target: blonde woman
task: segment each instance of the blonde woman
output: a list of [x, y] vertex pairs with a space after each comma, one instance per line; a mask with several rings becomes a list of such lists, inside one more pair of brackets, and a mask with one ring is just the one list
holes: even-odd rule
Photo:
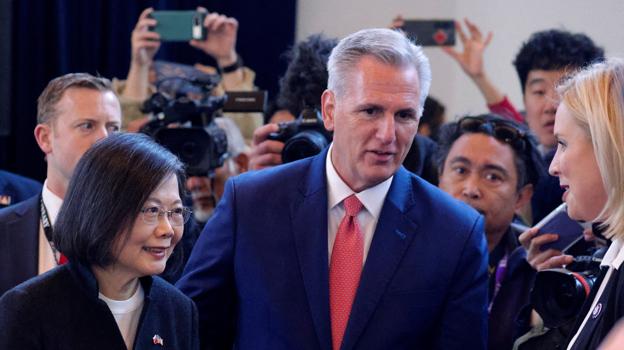
[[561, 187], [565, 190], [563, 200], [567, 203], [569, 216], [577, 220], [601, 222], [605, 228], [604, 233], [612, 242], [601, 264], [601, 274], [584, 305], [568, 343], [568, 349], [596, 349], [618, 319], [624, 315], [624, 273], [620, 268], [624, 258], [624, 60], [609, 60], [586, 68], [560, 86], [561, 102], [557, 110], [554, 131], [558, 144], [556, 153], [550, 167], [551, 174], [559, 177]]

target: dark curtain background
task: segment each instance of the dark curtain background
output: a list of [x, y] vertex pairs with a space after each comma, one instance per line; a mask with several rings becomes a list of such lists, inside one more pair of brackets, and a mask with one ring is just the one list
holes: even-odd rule
[[[0, 119], [0, 168], [41, 180], [45, 178], [45, 165], [44, 158], [34, 139], [33, 132], [36, 122], [36, 99], [49, 80], [60, 75], [71, 72], [87, 72], [107, 77], [125, 78], [129, 66], [130, 54], [130, 35], [140, 13], [144, 8], [152, 6], [157, 10], [186, 10], [204, 6], [211, 12], [219, 12], [236, 18], [239, 22], [237, 49], [247, 66], [256, 71], [256, 86], [269, 91], [270, 98], [276, 95], [278, 78], [284, 73], [286, 63], [281, 55], [294, 42], [296, 7], [296, 0], [263, 1], [259, 0], [212, 1], [172, 0], [151, 1], [131, 0], [15, 0], [6, 2], [2, 9], [10, 11], [11, 16], [0, 16], [2, 22], [0, 40], [10, 40], [9, 51], [0, 52], [0, 79], [8, 91], [0, 96], [0, 111], [9, 111], [9, 115], [3, 115]], [[191, 64], [197, 62], [213, 64], [207, 56], [184, 43], [164, 43], [156, 58]]]

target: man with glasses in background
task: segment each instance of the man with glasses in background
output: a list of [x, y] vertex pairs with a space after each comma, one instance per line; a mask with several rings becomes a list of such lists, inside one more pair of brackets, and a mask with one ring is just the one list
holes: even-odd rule
[[537, 149], [537, 143], [526, 127], [512, 121], [489, 114], [473, 117], [465, 117], [456, 122], [445, 125], [439, 133], [438, 167], [440, 176], [438, 187], [471, 206], [485, 216], [485, 230], [489, 254], [489, 349], [511, 349], [514, 339], [526, 332], [528, 324], [521, 327], [516, 326], [516, 317], [523, 306], [528, 303], [529, 291], [532, 285], [534, 272], [525, 260], [525, 251], [519, 245], [517, 237], [519, 233], [512, 226], [516, 211], [530, 201], [535, 187], [540, 176], [544, 171], [543, 161]]

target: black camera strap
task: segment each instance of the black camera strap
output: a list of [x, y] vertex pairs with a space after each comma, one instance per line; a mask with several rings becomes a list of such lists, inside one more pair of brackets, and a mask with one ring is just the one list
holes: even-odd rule
[[43, 196], [40, 196], [40, 215], [42, 227], [47, 240], [52, 250], [56, 265], [61, 265], [67, 262], [66, 257], [56, 249], [53, 240], [53, 228], [51, 224], [47, 210], [43, 200]]

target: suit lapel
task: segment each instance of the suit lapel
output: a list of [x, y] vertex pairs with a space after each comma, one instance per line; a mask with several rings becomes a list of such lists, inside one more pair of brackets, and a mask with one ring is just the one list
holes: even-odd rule
[[325, 162], [327, 149], [313, 159], [306, 178], [302, 181], [297, 199], [293, 201], [291, 208], [291, 225], [293, 232], [297, 255], [311, 314], [318, 339], [322, 349], [331, 350], [331, 337], [329, 307], [328, 256], [327, 237], [327, 191], [325, 171]]
[[364, 330], [367, 323], [376, 308], [403, 256], [410, 244], [415, 234], [417, 226], [406, 214], [414, 202], [410, 178], [406, 170], [400, 167], [400, 170], [396, 173], [382, 209], [368, 255], [363, 269], [361, 278], [343, 341], [342, 349], [353, 349], [358, 339]]
[[1, 260], [5, 260], [6, 266], [12, 266], [15, 268], [9, 270], [13, 271], [11, 280], [21, 282], [38, 275], [38, 248], [39, 226], [39, 212], [38, 207], [40, 195], [26, 201], [21, 205], [15, 209], [14, 218], [6, 223], [6, 231], [4, 235], [7, 240], [4, 244], [4, 254]]

